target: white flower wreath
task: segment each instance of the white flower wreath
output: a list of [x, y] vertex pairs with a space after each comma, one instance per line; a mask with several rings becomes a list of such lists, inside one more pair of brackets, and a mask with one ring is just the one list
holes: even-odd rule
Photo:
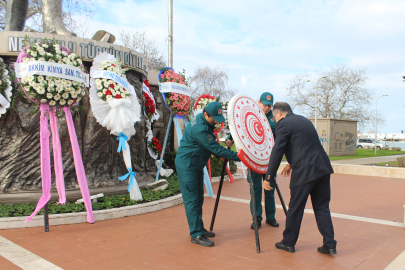
[[8, 70], [7, 70], [2, 58], [0, 58], [0, 116], [6, 112], [7, 108], [9, 108], [12, 94], [12, 90], [11, 83], [8, 73]]

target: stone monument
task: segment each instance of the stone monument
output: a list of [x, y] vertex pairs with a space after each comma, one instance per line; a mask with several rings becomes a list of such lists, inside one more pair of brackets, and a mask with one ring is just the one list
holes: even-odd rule
[[[39, 130], [39, 111], [32, 111], [36, 108], [27, 97], [20, 91], [18, 81], [13, 81], [13, 100], [12, 105], [0, 119], [0, 191], [0, 203], [36, 202], [42, 193], [41, 184]], [[17, 55], [23, 47], [23, 38], [27, 35], [33, 40], [45, 38], [56, 39], [79, 55], [84, 58], [84, 64], [89, 71], [93, 59], [98, 53], [106, 51], [114, 55], [123, 62], [123, 66], [130, 69], [126, 74], [129, 82], [134, 86], [139, 101], [144, 108], [144, 100], [142, 92], [142, 82], [148, 76], [147, 60], [145, 56], [124, 47], [112, 44], [113, 38], [90, 40], [77, 38], [75, 34], [68, 31], [62, 22], [62, 0], [42, 0], [44, 7], [44, 33], [30, 32], [20, 32], [24, 29], [28, 0], [8, 0], [7, 5], [7, 25], [5, 31], [0, 32], [0, 54], [12, 74]], [[72, 113], [91, 195], [99, 193], [110, 194], [127, 193], [128, 180], [121, 182], [118, 178], [126, 173], [126, 169], [120, 153], [117, 153], [118, 142], [116, 137], [109, 134], [108, 130], [98, 124], [92, 113], [88, 95], [81, 100], [82, 109]], [[135, 123], [136, 133], [128, 142], [130, 146], [133, 166], [139, 186], [143, 187], [147, 184], [153, 182], [157, 170], [154, 159], [150, 157], [147, 149], [146, 132], [147, 117], [140, 122]], [[81, 198], [80, 192], [76, 177], [71, 146], [64, 116], [60, 116], [58, 120], [59, 131], [62, 147], [65, 184], [67, 201], [73, 201]], [[161, 95], [156, 87], [152, 87], [160, 117], [152, 126], [154, 136], [163, 141], [170, 116]], [[58, 197], [54, 181], [51, 201], [56, 201]]]

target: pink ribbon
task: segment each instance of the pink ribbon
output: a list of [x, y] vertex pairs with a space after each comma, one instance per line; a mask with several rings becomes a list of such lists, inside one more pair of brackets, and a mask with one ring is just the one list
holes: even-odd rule
[[51, 192], [50, 194], [51, 186], [51, 164], [50, 160], [49, 139], [50, 133], [48, 127], [48, 120], [46, 115], [49, 111], [49, 105], [43, 102], [40, 106], [40, 140], [41, 156], [40, 154], [41, 161], [41, 165], [42, 187], [43, 193], [37, 204], [35, 211], [27, 218], [25, 222], [27, 222], [38, 213], [43, 206], [48, 202], [51, 197]]
[[63, 166], [62, 153], [60, 139], [58, 131], [58, 126], [57, 117], [55, 111], [51, 110], [49, 113], [51, 130], [52, 132], [52, 136], [53, 152], [54, 162], [55, 180], [59, 196], [59, 200], [58, 204], [65, 204], [66, 202], [65, 187], [63, 170]]
[[87, 212], [87, 221], [90, 223], [94, 223], [94, 219], [93, 215], [89, 189], [83, 163], [81, 154], [79, 146], [71, 113], [70, 108], [64, 107], [63, 109], [65, 113], [66, 120], [70, 137], [71, 142], [76, 173], [79, 185], [84, 202]]

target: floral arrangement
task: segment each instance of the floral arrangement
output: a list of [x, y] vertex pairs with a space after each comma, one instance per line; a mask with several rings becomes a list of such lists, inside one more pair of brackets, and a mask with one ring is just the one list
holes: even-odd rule
[[201, 95], [197, 100], [194, 106], [195, 109], [203, 109], [210, 103], [216, 101], [216, 98], [212, 97], [214, 96], [206, 95]]
[[[145, 111], [148, 117], [150, 122], [151, 122], [154, 114], [155, 114], [156, 110], [156, 108], [154, 100], [150, 97], [148, 93], [144, 92], [143, 93], [145, 100]], [[150, 92], [150, 87], [149, 82], [148, 80], [145, 80], [144, 83], [149, 90]]]
[[[191, 100], [189, 96], [173, 92], [163, 94], [163, 95], [170, 111], [178, 116], [183, 116], [183, 117], [189, 113], [190, 106]], [[185, 78], [184, 72], [179, 74], [172, 69], [168, 67], [160, 68], [159, 79], [159, 83], [170, 82], [177, 83], [187, 85]]]
[[[50, 106], [61, 107], [77, 105], [78, 103], [86, 92], [86, 84], [70, 80], [54, 77], [38, 75], [32, 75], [21, 78], [21, 83], [25, 91], [29, 97], [39, 103], [48, 103]], [[23, 49], [27, 56], [22, 58], [24, 64], [30, 61], [45, 61], [49, 62], [69, 65], [80, 68], [82, 72], [85, 72], [81, 57], [80, 57], [65, 47], [61, 45], [55, 40], [51, 40], [43, 39], [42, 42], [30, 43], [26, 40], [30, 44]]]
[[158, 138], [155, 137], [154, 136], [150, 142], [148, 142], [148, 148], [149, 146], [153, 150], [155, 154], [160, 153], [161, 153], [163, 148], [161, 142]]
[[184, 74], [180, 74], [173, 71], [173, 70], [169, 68], [166, 68], [162, 69], [159, 75], [160, 82], [171, 82], [178, 83], [186, 85], [186, 81], [185, 76]]
[[0, 115], [3, 114], [10, 105], [11, 98], [12, 94], [11, 90], [12, 90], [11, 84], [10, 77], [8, 74], [8, 70], [7, 70], [2, 58], [0, 58]]
[[190, 108], [190, 104], [191, 100], [188, 96], [176, 93], [167, 93], [165, 97], [166, 98], [166, 102], [168, 106], [172, 113], [177, 114], [175, 115], [183, 116], [188, 114]]
[[[127, 89], [126, 89], [120, 84], [112, 80], [97, 78], [95, 81], [97, 89], [97, 94], [101, 102], [109, 101], [113, 99], [128, 99], [130, 95]], [[112, 61], [102, 60], [101, 64], [98, 66], [98, 70], [105, 70], [114, 72], [121, 77], [125, 77], [125, 72], [130, 69], [121, 69], [121, 63], [116, 57]]]
[[222, 108], [225, 112], [226, 110], [227, 112], [228, 106], [229, 101], [223, 101], [225, 102], [220, 102], [222, 106]]

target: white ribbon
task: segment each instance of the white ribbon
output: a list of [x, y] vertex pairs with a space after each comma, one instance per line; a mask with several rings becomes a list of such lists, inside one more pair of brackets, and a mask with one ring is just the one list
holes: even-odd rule
[[1, 94], [0, 95], [0, 103], [3, 108], [8, 108], [8, 107], [10, 104], [8, 100]]
[[88, 87], [89, 85], [89, 74], [82, 72], [80, 68], [69, 65], [49, 62], [45, 61], [31, 61], [27, 63], [15, 63], [15, 73], [17, 78], [21, 78], [33, 75], [39, 75], [55, 77], [66, 79], [83, 83]]
[[178, 83], [168, 82], [164, 82], [166, 83], [159, 83], [159, 89], [161, 93], [168, 93], [172, 92], [182, 94], [188, 96], [190, 96], [189, 89], [186, 85]]
[[135, 90], [134, 89], [132, 85], [124, 78], [123, 78], [116, 73], [111, 71], [103, 70], [92, 70], [91, 73], [91, 77], [94, 78], [103, 78], [110, 79], [117, 83], [121, 85], [129, 91], [129, 93], [136, 96]]

